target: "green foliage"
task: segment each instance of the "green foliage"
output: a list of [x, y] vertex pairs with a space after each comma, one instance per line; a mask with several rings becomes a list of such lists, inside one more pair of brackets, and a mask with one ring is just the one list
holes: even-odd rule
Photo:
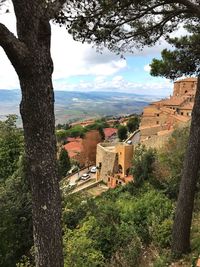
[[161, 248], [165, 248], [170, 247], [171, 243], [171, 239], [173, 220], [168, 218], [166, 219], [160, 223], [159, 220], [158, 221], [156, 217], [154, 221], [153, 221], [151, 230], [152, 240], [154, 243], [156, 245]]
[[71, 167], [70, 159], [67, 151], [63, 148], [62, 148], [59, 155], [58, 164], [58, 170], [59, 176], [60, 178], [64, 178], [67, 174], [68, 170], [69, 171]]
[[137, 130], [139, 128], [139, 124], [140, 122], [139, 117], [135, 117], [137, 116], [134, 117], [129, 119], [127, 123], [127, 127], [129, 132], [133, 132]]
[[90, 237], [91, 234], [93, 230], [93, 226], [95, 223], [95, 218], [93, 217], [89, 217], [87, 221], [79, 228], [74, 230], [74, 232], [71, 231], [73, 230], [65, 229], [64, 243], [65, 265], [67, 267], [92, 267], [103, 266], [104, 264], [104, 258], [101, 252], [96, 248], [97, 246], [97, 241], [91, 238]]
[[105, 134], [103, 128], [101, 126], [96, 129], [98, 130], [101, 137], [102, 142], [104, 139], [105, 141]]
[[96, 204], [95, 204], [93, 199], [88, 198], [86, 195], [82, 194], [79, 193], [79, 194], [68, 195], [63, 198], [63, 214], [62, 212], [63, 217], [63, 221], [65, 226], [70, 229], [75, 229], [81, 221], [85, 218], [87, 214], [90, 214], [90, 211], [96, 209]]
[[154, 262], [153, 265], [153, 267], [158, 267], [169, 266], [169, 264], [170, 260], [168, 255], [162, 254], [164, 255], [158, 255], [158, 256]]
[[67, 123], [65, 124], [60, 124], [56, 125], [56, 130], [62, 130], [60, 129], [67, 130], [71, 128], [71, 126]]
[[77, 137], [82, 137], [80, 138], [84, 137], [84, 136], [87, 131], [88, 130], [80, 125], [76, 125], [76, 126], [70, 128], [66, 130], [64, 129], [60, 129], [56, 131], [56, 135], [58, 143], [59, 142], [64, 141], [68, 138], [66, 137], [72, 137], [76, 138]]
[[[158, 225], [166, 219], [171, 217], [173, 209], [173, 206], [170, 200], [167, 199], [163, 194], [151, 189], [147, 193], [143, 193], [143, 194], [134, 199], [127, 200], [126, 198], [118, 200], [117, 203], [120, 209], [121, 216], [122, 220], [133, 224], [138, 235], [143, 241], [148, 244], [150, 242], [154, 240], [152, 228], [154, 227], [155, 223], [155, 217]], [[156, 227], [153, 229], [156, 230]]]
[[168, 142], [158, 154], [158, 158], [156, 163], [157, 171], [155, 172], [155, 176], [160, 180], [164, 187], [166, 192], [170, 197], [175, 198], [176, 198], [178, 194], [178, 190], [182, 172], [185, 153], [189, 136], [189, 127], [184, 127], [186, 128], [179, 128], [174, 131]]
[[105, 136], [103, 130], [104, 128], [109, 127], [109, 125], [106, 121], [104, 118], [97, 120], [92, 124], [84, 127], [80, 125], [77, 125], [70, 128], [69, 126], [68, 128], [68, 124], [60, 125], [57, 126], [56, 135], [58, 142], [65, 141], [67, 137], [79, 137], [83, 138], [88, 131], [94, 130], [98, 130], [103, 140], [105, 139]]
[[[138, 236], [134, 231], [131, 231], [131, 237], [129, 238], [133, 239], [127, 244], [124, 244], [124, 246], [120, 248], [113, 254], [109, 264], [107, 266], [113, 267], [113, 266], [117, 267], [132, 266], [138, 266], [142, 249], [142, 245], [141, 241]], [[128, 225], [126, 231], [126, 233], [129, 233], [131, 227], [132, 226]]]
[[182, 76], [183, 74], [188, 75], [198, 75], [200, 72], [200, 67], [199, 63], [200, 57], [200, 53], [198, 47], [200, 41], [199, 26], [194, 26], [190, 25], [185, 27], [192, 35], [183, 36], [179, 38], [169, 38], [168, 41], [175, 49], [172, 51], [165, 49], [161, 52], [162, 60], [154, 59], [153, 60], [150, 66], [151, 66], [151, 75], [156, 76], [160, 76], [168, 78], [175, 79]]
[[[171, 224], [174, 208], [172, 202], [163, 194], [153, 189], [150, 184], [145, 183], [140, 187], [136, 187], [133, 183], [131, 186], [135, 188], [134, 195], [129, 194], [130, 185], [122, 188], [118, 188], [115, 190], [110, 190], [95, 199], [90, 199], [85, 196], [75, 195], [67, 196], [64, 200], [63, 206], [64, 210], [64, 223], [67, 227], [65, 234], [65, 252], [66, 266], [102, 266], [137, 266], [139, 262], [143, 246], [146, 246], [152, 242], [159, 247], [168, 247], [171, 236]], [[91, 257], [93, 257], [93, 263], [91, 263]]]
[[70, 129], [66, 131], [67, 137], [83, 137], [87, 130], [83, 127], [81, 125], [77, 125], [75, 126]]
[[67, 131], [63, 129], [58, 129], [60, 130], [56, 130], [56, 134], [57, 142], [61, 142], [66, 140], [68, 132]]
[[121, 124], [118, 128], [118, 137], [120, 140], [121, 141], [125, 140], [127, 137], [127, 127], [122, 125]]
[[62, 24], [67, 23], [69, 33], [72, 34], [74, 39], [84, 42], [95, 43], [100, 49], [105, 46], [112, 51], [119, 53], [130, 51], [133, 52], [135, 47], [140, 48], [146, 45], [148, 46], [153, 45], [162, 37], [167, 38], [170, 33], [177, 29], [178, 26], [185, 21], [185, 24], [190, 24], [194, 23], [198, 24], [199, 15], [199, 5], [197, 1], [192, 2], [188, 1], [171, 1], [173, 2], [159, 0], [151, 1], [142, 0], [142, 1], [135, 0], [113, 1], [102, 1], [92, 0], [89, 2], [82, 0], [77, 2], [73, 0], [73, 4], [69, 4], [66, 8], [66, 14], [60, 13], [57, 18], [57, 22]]
[[0, 121], [0, 182], [2, 182], [6, 180], [9, 176], [13, 174], [14, 171], [16, 171], [19, 158], [23, 151], [23, 138], [22, 131], [16, 127], [16, 121], [17, 117], [13, 115], [9, 115], [5, 121]]
[[0, 266], [8, 267], [11, 266], [15, 266], [16, 263], [20, 258], [31, 247], [33, 242], [32, 237], [32, 226], [31, 205], [31, 201], [30, 190], [28, 182], [26, 178], [25, 171], [25, 163], [24, 158], [20, 158], [17, 166], [18, 168], [13, 175], [6, 179], [5, 183], [0, 184], [0, 246]]
[[35, 256], [34, 247], [31, 247], [30, 252], [29, 250], [29, 254], [28, 256], [24, 255], [22, 256], [20, 260], [16, 265], [16, 267], [35, 267]]
[[153, 169], [154, 171], [153, 165], [155, 161], [156, 155], [156, 151], [150, 148], [151, 149], [146, 149], [144, 145], [142, 145], [137, 146], [134, 153], [132, 169], [131, 172], [134, 178], [134, 183], [135, 181], [136, 185], [140, 185], [143, 181], [148, 180], [152, 180], [153, 182]]
[[105, 139], [105, 135], [103, 129], [109, 127], [109, 125], [104, 118], [102, 118], [97, 120], [96, 119], [95, 123], [92, 124], [85, 127], [86, 132], [87, 131], [94, 130], [98, 130], [103, 141]]

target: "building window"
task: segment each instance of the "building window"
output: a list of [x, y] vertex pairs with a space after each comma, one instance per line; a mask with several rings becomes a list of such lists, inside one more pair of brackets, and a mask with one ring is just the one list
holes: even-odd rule
[[183, 111], [182, 113], [181, 111], [181, 115], [184, 115]]
[[159, 114], [157, 114], [157, 117], [159, 117]]
[[159, 121], [156, 121], [156, 124], [159, 124]]

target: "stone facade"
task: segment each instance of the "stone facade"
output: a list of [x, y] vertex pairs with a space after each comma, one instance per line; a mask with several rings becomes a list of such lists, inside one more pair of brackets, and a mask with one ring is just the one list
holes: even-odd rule
[[183, 96], [190, 92], [191, 93], [194, 95], [196, 91], [197, 83], [197, 79], [195, 78], [185, 78], [187, 79], [183, 79], [175, 82], [174, 85], [173, 96], [176, 97]]
[[[109, 186], [111, 181], [111, 177], [113, 180], [117, 174], [120, 178], [120, 182], [124, 184], [124, 182], [128, 176], [132, 161], [133, 155], [134, 146], [132, 144], [122, 143], [113, 144], [109, 143], [100, 143], [97, 147], [96, 166], [98, 167], [97, 176], [97, 180], [102, 179]], [[113, 183], [112, 186], [110, 187], [113, 187]]]

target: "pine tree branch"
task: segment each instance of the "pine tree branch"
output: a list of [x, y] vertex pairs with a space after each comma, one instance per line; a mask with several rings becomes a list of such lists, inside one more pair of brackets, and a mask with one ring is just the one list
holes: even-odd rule
[[176, 2], [183, 5], [189, 9], [190, 10], [194, 12], [194, 14], [198, 15], [200, 18], [200, 5], [195, 4], [188, 0], [177, 0]]

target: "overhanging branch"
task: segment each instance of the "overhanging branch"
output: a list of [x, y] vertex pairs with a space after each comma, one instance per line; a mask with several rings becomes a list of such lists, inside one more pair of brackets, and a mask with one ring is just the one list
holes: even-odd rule
[[3, 48], [9, 59], [14, 66], [14, 67], [16, 66], [16, 62], [22, 62], [26, 56], [28, 52], [28, 50], [26, 46], [23, 42], [19, 41], [17, 37], [11, 32], [8, 29], [4, 24], [0, 23], [0, 46]]

